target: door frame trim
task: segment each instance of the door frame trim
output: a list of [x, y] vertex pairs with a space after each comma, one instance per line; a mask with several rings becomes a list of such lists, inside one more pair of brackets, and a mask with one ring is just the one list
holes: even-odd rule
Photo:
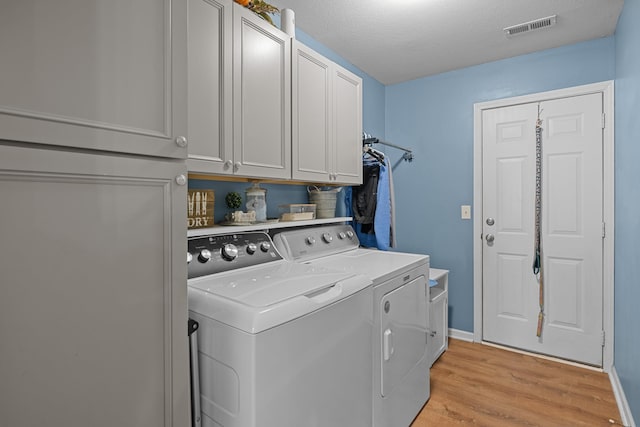
[[603, 93], [603, 110], [605, 114], [605, 125], [603, 132], [603, 219], [606, 225], [606, 234], [603, 240], [603, 327], [605, 335], [603, 351], [603, 372], [611, 372], [614, 360], [614, 198], [614, 80], [602, 82], [514, 97], [500, 99], [474, 104], [474, 192], [473, 201], [475, 208], [475, 215], [473, 215], [473, 238], [474, 342], [482, 342], [483, 332], [482, 327], [483, 301], [482, 275], [483, 271], [482, 246], [483, 191], [482, 184], [482, 110], [491, 109], [515, 105], [597, 93]]

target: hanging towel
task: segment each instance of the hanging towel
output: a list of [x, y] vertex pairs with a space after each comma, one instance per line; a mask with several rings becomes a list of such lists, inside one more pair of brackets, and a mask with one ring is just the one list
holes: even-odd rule
[[386, 167], [388, 168], [389, 182], [390, 218], [390, 242], [389, 246], [393, 248], [397, 247], [396, 235], [395, 224], [396, 213], [395, 212], [395, 202], [394, 187], [392, 173], [392, 167], [390, 163], [390, 160], [387, 156], [386, 161]]
[[388, 164], [390, 158], [386, 157], [384, 161], [386, 163], [379, 165], [380, 169], [377, 193], [377, 202], [374, 220], [374, 228], [376, 240], [376, 248], [383, 250], [388, 250], [391, 246], [391, 223], [392, 219], [390, 181], [390, 168]]

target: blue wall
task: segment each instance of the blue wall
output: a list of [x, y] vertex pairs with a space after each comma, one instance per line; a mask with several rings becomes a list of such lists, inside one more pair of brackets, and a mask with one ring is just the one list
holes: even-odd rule
[[460, 220], [460, 205], [471, 205], [473, 200], [473, 103], [615, 79], [615, 42], [613, 36], [591, 41], [462, 69], [386, 87], [386, 138], [391, 142], [414, 149], [415, 159], [412, 163], [399, 163], [393, 171], [397, 204], [397, 222], [398, 250], [431, 254], [431, 266], [450, 269], [449, 289], [450, 328], [473, 332], [473, 271], [472, 220]]
[[636, 1], [625, 1], [624, 8], [616, 30], [615, 137], [615, 160], [616, 164], [615, 183], [615, 327], [615, 367], [624, 389], [627, 400], [630, 405], [635, 420], [640, 420], [640, 333], [638, 327], [638, 306], [640, 302], [640, 252], [638, 242], [640, 234], [640, 169], [637, 164], [640, 159], [640, 57], [638, 49], [640, 42], [640, 4]]

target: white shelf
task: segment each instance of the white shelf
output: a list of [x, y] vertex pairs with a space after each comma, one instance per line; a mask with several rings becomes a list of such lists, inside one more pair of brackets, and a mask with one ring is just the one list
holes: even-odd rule
[[430, 268], [429, 273], [429, 278], [433, 280], [438, 280], [449, 273], [449, 270], [440, 269], [434, 268]]
[[430, 301], [434, 302], [442, 295], [448, 292], [448, 275], [449, 271], [441, 269], [434, 268], [430, 268], [429, 273], [429, 277], [430, 281], [434, 280], [438, 283], [434, 285], [429, 284], [430, 292]]
[[265, 231], [273, 229], [298, 227], [316, 225], [339, 223], [347, 222], [352, 220], [352, 217], [336, 217], [334, 218], [319, 219], [298, 221], [284, 221], [269, 223], [270, 222], [248, 225], [235, 226], [229, 225], [218, 225], [213, 227], [188, 230], [188, 237], [194, 237], [206, 235], [216, 235], [254, 231]]

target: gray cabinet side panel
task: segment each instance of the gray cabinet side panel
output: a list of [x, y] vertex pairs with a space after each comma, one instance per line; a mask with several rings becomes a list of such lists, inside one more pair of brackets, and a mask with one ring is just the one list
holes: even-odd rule
[[186, 327], [186, 274], [182, 254], [186, 245], [185, 190], [174, 183], [175, 173], [186, 173], [183, 162], [155, 161], [16, 147], [0, 146], [0, 233], [2, 240], [0, 247], [0, 361], [0, 426], [23, 427], [40, 425], [61, 426], [183, 426], [188, 424], [188, 377]]

